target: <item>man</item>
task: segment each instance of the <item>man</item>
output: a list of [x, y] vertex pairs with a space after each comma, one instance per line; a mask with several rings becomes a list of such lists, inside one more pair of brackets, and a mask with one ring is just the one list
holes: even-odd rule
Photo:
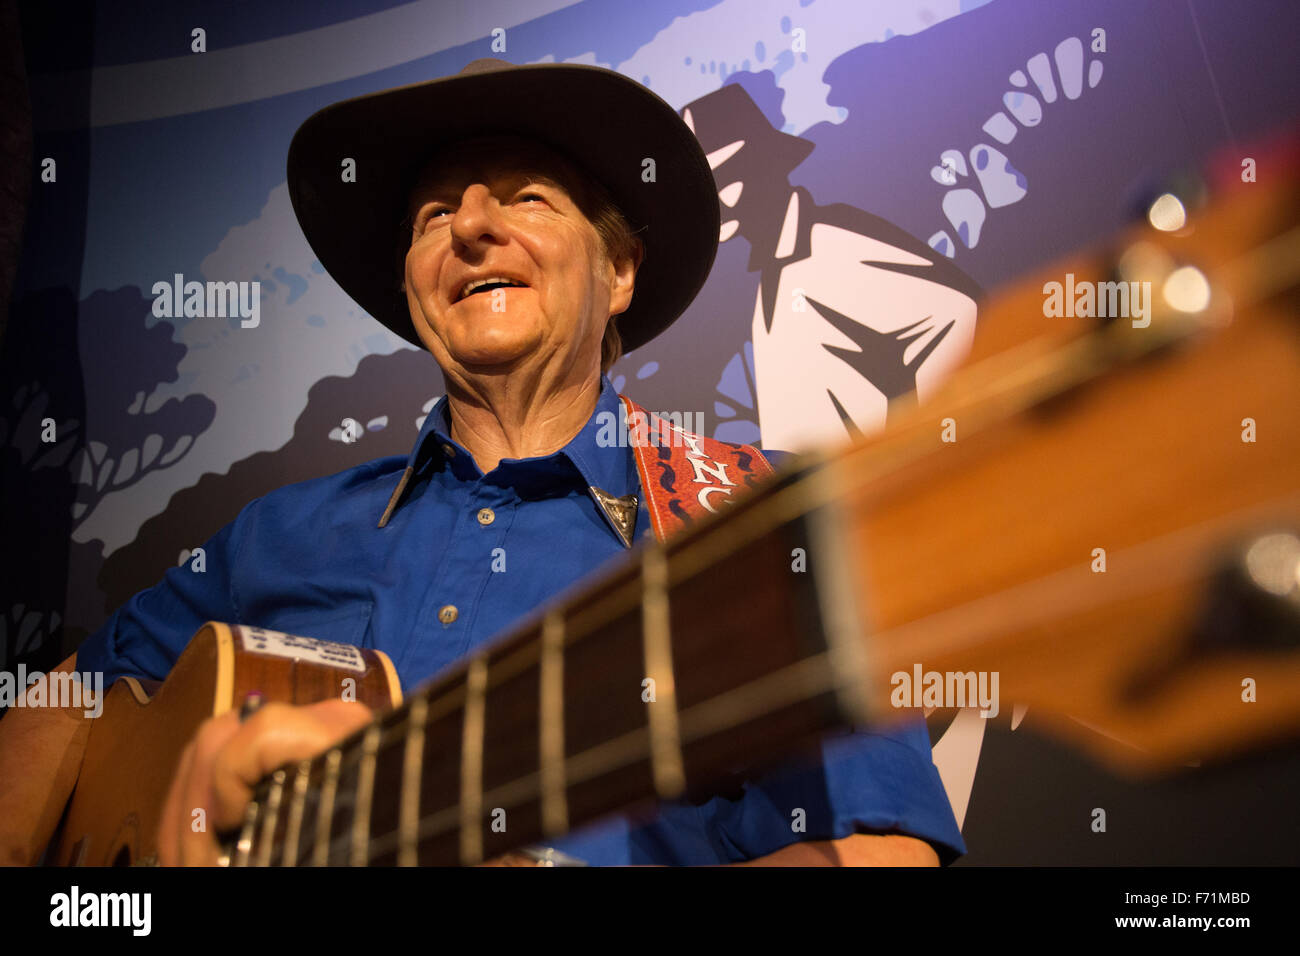
[[[388, 652], [407, 688], [430, 677], [580, 577], [624, 551], [651, 527], [632, 450], [598, 440], [602, 416], [624, 413], [605, 374], [621, 350], [646, 342], [680, 315], [706, 278], [717, 242], [718, 211], [709, 168], [697, 143], [670, 107], [644, 88], [608, 70], [560, 65], [519, 68], [479, 60], [460, 75], [335, 104], [307, 120], [290, 149], [288, 182], [300, 223], [325, 268], [376, 318], [430, 350], [445, 374], [448, 395], [431, 410], [409, 459], [380, 459], [329, 477], [292, 485], [258, 499], [208, 542], [205, 574], [179, 568], [123, 606], [65, 667], [163, 677], [199, 623], [217, 618], [374, 647]], [[919, 723], [887, 733], [839, 736], [824, 743], [821, 764], [745, 781], [742, 791], [700, 804], [664, 803], [657, 819], [638, 825], [622, 820], [556, 841], [560, 852], [591, 863], [929, 863], [965, 852]], [[269, 704], [243, 722], [235, 712], [205, 723], [181, 761], [159, 837], [163, 862], [191, 864], [216, 860], [214, 837], [190, 828], [194, 808], [205, 808], [211, 831], [236, 822], [251, 785], [275, 766], [312, 754], [369, 719], [364, 707], [333, 701], [301, 709]], [[66, 720], [44, 734], [75, 765], [78, 733]], [[36, 775], [60, 806], [68, 773], [47, 768]], [[596, 121], [574, 124], [575, 109], [589, 109]], [[791, 827], [792, 808], [805, 811], [804, 828]], [[18, 730], [3, 726], [6, 748]]]

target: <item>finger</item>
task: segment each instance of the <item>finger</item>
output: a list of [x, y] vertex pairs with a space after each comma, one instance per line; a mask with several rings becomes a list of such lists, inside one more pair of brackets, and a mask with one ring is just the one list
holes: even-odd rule
[[[193, 761], [188, 775], [182, 781], [182, 793], [177, 832], [181, 866], [212, 866], [217, 864], [220, 851], [215, 832], [223, 826], [215, 819], [213, 782], [214, 764], [219, 755], [240, 728], [238, 714], [233, 710], [204, 722], [195, 736]], [[203, 810], [203, 827], [196, 831], [193, 825], [195, 819], [194, 810]]]
[[268, 703], [237, 729], [215, 757], [210, 784], [213, 797], [212, 820], [218, 828], [232, 827], [240, 823], [254, 786], [278, 767], [319, 754], [344, 737], [370, 722], [372, 715], [368, 708], [358, 703], [331, 700], [304, 707]]

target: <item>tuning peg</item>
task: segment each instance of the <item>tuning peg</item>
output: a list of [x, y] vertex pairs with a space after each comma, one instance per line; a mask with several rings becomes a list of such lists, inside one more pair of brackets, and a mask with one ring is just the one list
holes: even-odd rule
[[1199, 174], [1191, 172], [1178, 172], [1147, 181], [1134, 190], [1131, 209], [1134, 218], [1146, 222], [1159, 231], [1175, 233], [1187, 228], [1189, 221], [1206, 206], [1208, 199], [1208, 189], [1203, 178]]
[[1119, 696], [1129, 703], [1138, 704], [1158, 692], [1188, 664], [1215, 655], [1237, 651], [1293, 652], [1300, 647], [1300, 535], [1286, 529], [1264, 532], [1227, 552], [1218, 569], [1208, 579], [1204, 598], [1186, 640], [1140, 667], [1127, 681]]
[[1300, 536], [1290, 531], [1271, 531], [1257, 536], [1233, 551], [1213, 580], [1206, 608], [1194, 635], [1194, 643], [1199, 650], [1260, 649], [1265, 648], [1293, 649], [1300, 646]]

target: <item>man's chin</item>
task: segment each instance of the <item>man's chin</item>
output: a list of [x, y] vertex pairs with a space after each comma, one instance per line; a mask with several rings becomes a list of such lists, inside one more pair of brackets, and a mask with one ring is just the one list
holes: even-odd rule
[[536, 352], [535, 344], [520, 344], [484, 346], [460, 349], [450, 352], [450, 357], [459, 367], [476, 374], [503, 374], [518, 370], [526, 365], [530, 356]]
[[516, 317], [513, 322], [506, 322], [500, 314], [474, 318], [470, 322], [462, 321], [448, 322], [441, 335], [435, 333], [433, 337], [439, 340], [439, 348], [431, 350], [436, 357], [443, 355], [453, 363], [468, 370], [479, 371], [509, 371], [523, 363], [542, 346], [542, 331], [523, 316]]

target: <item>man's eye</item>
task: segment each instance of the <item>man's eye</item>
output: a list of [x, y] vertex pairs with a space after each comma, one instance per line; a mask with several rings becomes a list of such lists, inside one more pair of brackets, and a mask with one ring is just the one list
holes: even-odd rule
[[422, 233], [427, 230], [432, 222], [437, 218], [439, 218], [445, 214], [451, 214], [451, 209], [444, 207], [438, 207], [429, 211], [419, 223], [419, 232]]
[[540, 194], [533, 192], [527, 192], [525, 193], [521, 193], [517, 198], [520, 202], [537, 201], [546, 202], [545, 197]]

